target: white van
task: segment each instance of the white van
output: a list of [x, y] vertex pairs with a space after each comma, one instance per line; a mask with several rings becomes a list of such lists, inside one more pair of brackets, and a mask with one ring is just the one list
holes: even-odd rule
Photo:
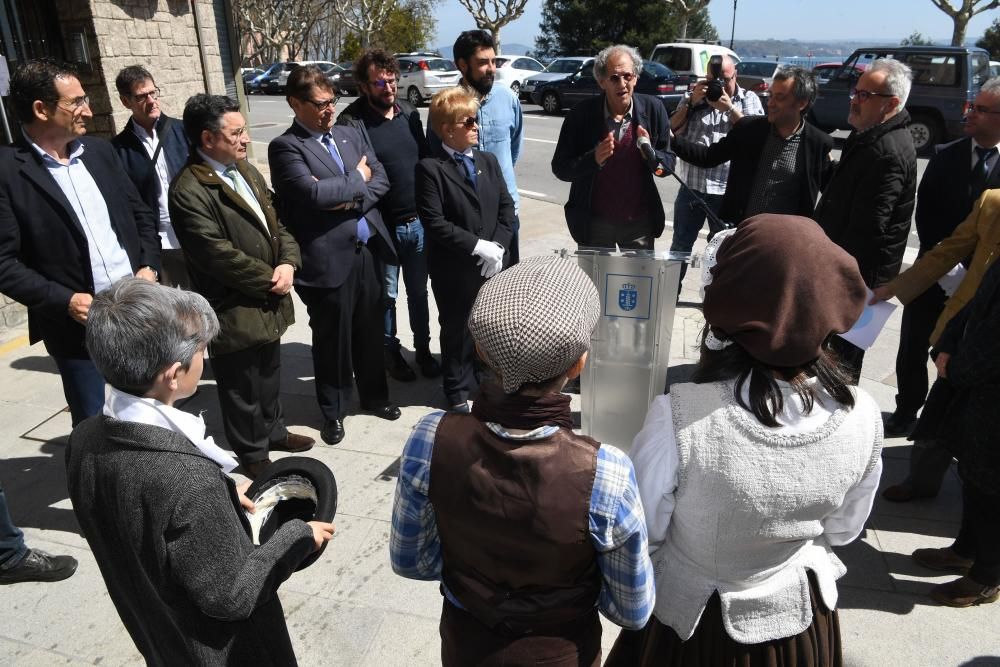
[[703, 79], [707, 76], [709, 59], [713, 56], [718, 55], [729, 56], [735, 63], [739, 63], [740, 59], [734, 51], [717, 44], [692, 40], [688, 41], [656, 44], [649, 59], [665, 65], [679, 75], [689, 75], [693, 80]]

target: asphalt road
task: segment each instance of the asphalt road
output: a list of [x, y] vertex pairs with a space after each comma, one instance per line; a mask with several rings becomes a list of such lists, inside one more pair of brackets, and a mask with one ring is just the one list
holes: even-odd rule
[[[550, 164], [564, 116], [551, 116], [544, 114], [540, 107], [532, 104], [523, 104], [525, 145], [515, 170], [521, 196], [563, 205], [568, 197], [570, 184], [556, 179], [551, 172]], [[266, 159], [266, 147], [268, 142], [286, 130], [294, 117], [283, 96], [253, 95], [248, 97], [250, 110], [250, 126], [254, 155], [258, 159]], [[680, 187], [672, 177], [657, 179], [657, 186], [666, 208], [668, 233], [671, 228], [672, 204]], [[915, 228], [911, 228], [910, 237], [904, 263], [911, 264], [916, 256], [918, 244]], [[357, 98], [345, 97], [336, 105], [339, 112]], [[922, 176], [927, 160], [922, 158], [918, 162], [918, 176]], [[426, 128], [427, 122], [427, 106], [419, 108]], [[836, 132], [833, 137], [842, 140], [847, 132]], [[839, 158], [839, 148], [833, 152], [834, 159]], [[666, 243], [659, 243], [661, 249], [666, 250]]]

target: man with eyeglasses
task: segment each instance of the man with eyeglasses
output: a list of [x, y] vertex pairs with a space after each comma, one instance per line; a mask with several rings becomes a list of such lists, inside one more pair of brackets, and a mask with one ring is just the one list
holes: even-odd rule
[[170, 222], [168, 202], [169, 184], [187, 162], [189, 151], [181, 122], [162, 113], [160, 106], [160, 92], [150, 72], [139, 64], [123, 68], [118, 74], [115, 83], [122, 105], [131, 111], [131, 116], [123, 129], [112, 141], [129, 177], [135, 185], [147, 206], [158, 213], [162, 268], [159, 278], [161, 283], [186, 289], [192, 289], [181, 248]]
[[[744, 117], [764, 115], [765, 111], [759, 97], [752, 91], [745, 90], [738, 85], [734, 62], [727, 56], [723, 56], [721, 66], [722, 95], [713, 102], [707, 96], [709, 82], [715, 79], [716, 73], [710, 70], [705, 80], [697, 82], [678, 105], [670, 119], [671, 129], [675, 136], [689, 142], [707, 147], [717, 143], [727, 135], [737, 121]], [[681, 159], [678, 172], [696, 196], [703, 200], [716, 215], [720, 214], [730, 172], [730, 162], [726, 161], [711, 167], [697, 166]], [[670, 252], [690, 253], [706, 219], [706, 214], [688, 190], [682, 188], [674, 201], [673, 226]], [[721, 226], [709, 219], [709, 239], [722, 230]], [[688, 267], [684, 263], [681, 270], [681, 283]]]
[[92, 114], [88, 98], [73, 67], [42, 59], [19, 64], [11, 77], [10, 100], [23, 128], [15, 144], [0, 148], [0, 291], [28, 307], [30, 342], [42, 341], [58, 367], [74, 426], [102, 409], [104, 402], [104, 380], [89, 357], [84, 341], [85, 325], [92, 298], [123, 277], [135, 275], [155, 282], [160, 266], [160, 247], [155, 214], [146, 207], [108, 142], [84, 136]]
[[414, 185], [417, 162], [428, 155], [428, 146], [419, 112], [397, 95], [397, 84], [400, 71], [398, 61], [382, 49], [369, 49], [354, 64], [355, 77], [361, 96], [338, 114], [336, 124], [354, 127], [367, 137], [386, 172], [390, 184], [389, 191], [379, 200], [378, 208], [394, 240], [398, 264], [386, 263], [383, 268], [384, 324], [384, 353], [386, 369], [392, 378], [405, 382], [415, 381], [416, 375], [401, 355], [401, 344], [397, 334], [396, 303], [400, 270], [405, 284], [410, 327], [414, 335], [415, 361], [424, 377], [432, 378], [441, 375], [441, 367], [429, 350], [430, 337], [428, 295], [428, 275], [423, 224], [417, 215]]
[[381, 419], [394, 420], [401, 416], [400, 410], [390, 402], [383, 355], [384, 314], [381, 278], [384, 264], [398, 264], [397, 255], [377, 205], [390, 188], [387, 172], [362, 134], [353, 127], [335, 126], [336, 91], [323, 72], [314, 65], [297, 67], [288, 78], [285, 98], [296, 116], [290, 128], [269, 143], [268, 158], [281, 216], [302, 246], [303, 266], [294, 283], [309, 312], [316, 394], [324, 422], [320, 435], [325, 443], [336, 446], [345, 436], [344, 421], [356, 382], [362, 409]]
[[896, 363], [898, 389], [896, 410], [885, 424], [886, 435], [903, 435], [909, 430], [926, 398], [928, 405], [910, 438], [914, 440], [907, 479], [884, 490], [883, 497], [896, 502], [932, 497], [938, 494], [953, 455], [939, 445], [931, 420], [926, 363], [929, 346], [936, 348], [947, 324], [971, 300], [988, 268], [996, 260], [995, 250], [1000, 241], [1000, 188], [1000, 108], [1000, 77], [984, 83], [966, 117], [965, 138], [937, 147], [925, 170], [918, 192], [916, 219], [921, 251], [915, 264], [873, 293], [878, 300], [896, 297], [905, 304]]
[[190, 159], [172, 183], [168, 195], [170, 218], [184, 253], [194, 289], [207, 299], [218, 316], [220, 332], [208, 345], [226, 439], [241, 462], [244, 475], [255, 479], [270, 463], [270, 451], [304, 452], [314, 447], [313, 438], [287, 432], [280, 397], [280, 337], [295, 320], [291, 290], [295, 273], [303, 267], [298, 244], [278, 218], [266, 180], [246, 158], [250, 138], [237, 101], [225, 96], [198, 94], [188, 99], [183, 114], [184, 133], [193, 150]]
[[[654, 172], [674, 167], [674, 156], [669, 151], [669, 123], [666, 109], [658, 98], [633, 92], [643, 65], [637, 49], [624, 45], [614, 45], [602, 50], [594, 60], [594, 75], [604, 94], [585, 100], [569, 111], [562, 126], [551, 164], [555, 177], [572, 183], [564, 213], [571, 235], [580, 246], [591, 247], [653, 250], [654, 241], [665, 229], [665, 217], [662, 202], [653, 179]], [[652, 163], [645, 158], [639, 147], [647, 141], [656, 156]]]
[[[909, 129], [910, 115], [904, 108], [911, 88], [912, 74], [908, 66], [895, 59], [879, 59], [859, 78], [851, 98], [848, 121], [854, 129], [847, 139], [839, 162], [818, 206], [815, 217], [829, 237], [857, 260], [862, 276], [869, 288], [873, 289], [888, 282], [898, 274], [906, 247], [915, 200], [917, 173], [916, 154]], [[834, 348], [857, 382], [860, 377], [864, 351], [839, 337], [833, 337]]]

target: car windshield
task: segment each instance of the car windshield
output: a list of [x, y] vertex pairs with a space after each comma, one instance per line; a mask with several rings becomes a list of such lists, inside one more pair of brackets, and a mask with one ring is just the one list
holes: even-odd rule
[[686, 48], [667, 47], [658, 51], [653, 55], [656, 61], [676, 70], [682, 70], [686, 71], [692, 69], [691, 64], [691, 48]]
[[672, 78], [677, 75], [667, 67], [657, 62], [645, 61], [643, 64], [643, 70], [647, 75], [659, 78]]
[[501, 67], [507, 63], [510, 59], [509, 58], [497, 57], [495, 60], [495, 66], [497, 67]]
[[581, 61], [573, 59], [556, 59], [548, 66], [547, 71], [551, 73], [575, 73], [580, 67], [580, 63]]

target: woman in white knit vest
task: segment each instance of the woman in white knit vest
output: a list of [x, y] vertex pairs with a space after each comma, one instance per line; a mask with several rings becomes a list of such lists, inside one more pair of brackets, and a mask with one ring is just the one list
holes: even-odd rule
[[866, 290], [855, 260], [830, 241], [812, 220], [791, 216], [760, 215], [743, 222], [736, 230], [716, 236], [706, 255], [704, 310], [706, 331], [693, 383], [672, 385], [669, 394], [655, 399], [631, 450], [646, 515], [657, 590], [654, 618], [643, 631], [622, 633], [606, 665], [728, 665], [805, 666], [842, 664], [836, 580], [847, 571], [830, 547], [852, 542], [863, 530], [881, 474], [882, 428], [879, 409], [868, 393], [850, 386], [827, 344], [831, 335], [850, 329], [865, 308]]

